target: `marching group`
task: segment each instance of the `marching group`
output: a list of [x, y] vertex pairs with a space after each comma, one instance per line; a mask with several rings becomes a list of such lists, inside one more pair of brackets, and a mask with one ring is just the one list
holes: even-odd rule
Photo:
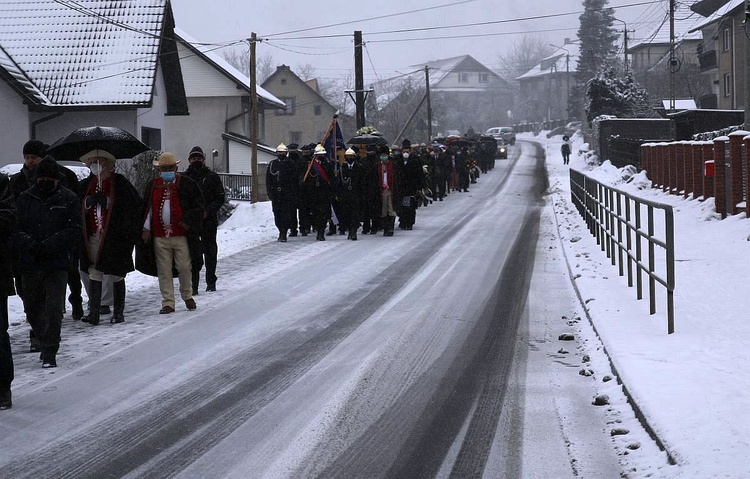
[[[134, 271], [133, 252], [137, 245], [136, 261], [139, 270], [157, 277], [162, 297], [161, 315], [175, 312], [173, 271], [176, 267], [180, 295], [188, 311], [198, 308], [193, 296], [198, 294], [200, 272], [205, 262], [206, 291], [216, 291], [216, 280], [218, 211], [225, 202], [225, 193], [220, 177], [205, 166], [205, 158], [201, 147], [194, 147], [188, 155], [189, 166], [183, 173], [177, 173], [179, 161], [172, 153], [163, 153], [153, 162], [155, 172], [142, 197], [127, 177], [115, 171], [115, 157], [104, 149], [93, 149], [79, 158], [90, 169], [90, 175], [79, 182], [76, 174], [47, 155], [47, 145], [33, 139], [23, 146], [23, 168], [11, 177], [0, 175], [0, 339], [0, 410], [12, 407], [11, 384], [14, 374], [9, 334], [8, 297], [17, 293], [22, 300], [26, 319], [30, 326], [30, 352], [39, 352], [43, 368], [56, 368], [67, 288], [74, 319], [98, 326], [103, 314], [112, 314], [110, 323], [123, 323], [127, 273]], [[83, 311], [82, 284], [88, 294], [88, 314]]]
[[[157, 277], [162, 298], [160, 315], [175, 312], [174, 276], [178, 278], [180, 296], [188, 310], [195, 310], [201, 269], [205, 263], [206, 292], [216, 291], [218, 213], [225, 201], [225, 191], [219, 176], [207, 167], [202, 149], [195, 146], [188, 155], [189, 167], [183, 172], [178, 172], [179, 161], [173, 153], [164, 152], [153, 162], [154, 172], [142, 195], [115, 167], [116, 157], [104, 149], [93, 149], [79, 158], [91, 171], [80, 183], [75, 173], [48, 156], [46, 144], [34, 139], [23, 145], [23, 168], [11, 177], [0, 175], [0, 410], [12, 407], [11, 386], [14, 374], [9, 334], [8, 297], [17, 293], [22, 300], [27, 322], [30, 326], [30, 352], [39, 352], [43, 368], [56, 368], [67, 289], [74, 319], [98, 326], [104, 315], [111, 314], [110, 323], [124, 323], [125, 276], [135, 270]], [[400, 147], [372, 146], [347, 148], [342, 162], [331, 160], [323, 145], [278, 145], [276, 158], [268, 164], [266, 185], [281, 243], [291, 236], [316, 234], [316, 239], [324, 242], [326, 234], [348, 234], [348, 239], [356, 240], [360, 226], [363, 234], [393, 235], [397, 216], [400, 230], [414, 229], [417, 207], [444, 200], [451, 191], [466, 193], [479, 174], [494, 167], [495, 148], [484, 148], [481, 143], [413, 145], [405, 139]], [[82, 288], [88, 292], [88, 312], [84, 314]]]
[[412, 230], [415, 224], [417, 208], [433, 201], [442, 201], [450, 191], [466, 192], [481, 172], [486, 172], [494, 166], [495, 148], [483, 148], [480, 143], [457, 142], [447, 146], [442, 144], [414, 145], [407, 139], [403, 141], [401, 147], [375, 146], [351, 147], [345, 150], [343, 163], [331, 158], [323, 145], [308, 144], [304, 146], [280, 144], [276, 150], [277, 157], [268, 164], [266, 179], [267, 192], [272, 204], [275, 224], [279, 231], [278, 241], [287, 242], [289, 237], [306, 236], [314, 231], [318, 241], [324, 241], [326, 234], [347, 234], [348, 240], [357, 240], [360, 226], [363, 234], [376, 234], [381, 230], [384, 236], [393, 236], [397, 216], [400, 230]]

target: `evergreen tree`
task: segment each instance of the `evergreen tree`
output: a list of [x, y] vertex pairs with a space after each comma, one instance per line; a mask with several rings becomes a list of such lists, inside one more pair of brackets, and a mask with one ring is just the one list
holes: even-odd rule
[[584, 13], [579, 17], [580, 23], [578, 34], [578, 38], [580, 45], [580, 54], [577, 62], [575, 78], [576, 86], [571, 89], [571, 112], [577, 112], [577, 116], [583, 113], [584, 103], [587, 83], [607, 64], [611, 62], [616, 56], [618, 35], [613, 26], [614, 20], [614, 9], [607, 7], [607, 0], [584, 0]]
[[650, 111], [647, 92], [641, 85], [636, 82], [629, 72], [623, 79], [618, 77], [616, 68], [606, 65], [597, 76], [589, 81], [587, 85], [587, 91], [586, 116], [589, 122], [601, 115], [611, 115], [621, 118], [650, 117]]

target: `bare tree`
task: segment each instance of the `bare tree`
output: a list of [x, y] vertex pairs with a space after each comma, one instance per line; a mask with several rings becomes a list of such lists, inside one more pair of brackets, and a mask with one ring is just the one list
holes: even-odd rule
[[548, 42], [547, 37], [536, 35], [524, 35], [521, 39], [513, 43], [509, 51], [504, 55], [499, 56], [498, 60], [499, 66], [498, 75], [510, 82], [514, 82], [516, 78], [527, 72], [553, 51], [553, 47]]
[[[229, 49], [223, 52], [224, 59], [243, 74], [249, 77], [250, 73], [250, 52], [245, 48]], [[266, 54], [258, 57], [256, 65], [257, 83], [261, 84], [275, 71], [273, 58], [271, 54]]]

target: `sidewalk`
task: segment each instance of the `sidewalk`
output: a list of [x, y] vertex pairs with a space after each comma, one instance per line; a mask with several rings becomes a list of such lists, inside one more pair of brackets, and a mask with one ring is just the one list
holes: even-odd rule
[[[650, 180], [640, 173], [625, 182], [623, 172], [608, 164], [592, 169], [579, 153], [582, 139], [575, 135], [570, 165], [563, 165], [560, 151], [561, 137], [547, 138], [545, 131], [537, 137], [524, 135], [518, 139], [539, 142], [547, 151], [547, 165], [550, 182], [548, 198], [554, 210], [560, 236], [574, 280], [602, 343], [631, 398], [676, 465], [657, 462], [651, 457], [639, 457], [639, 451], [630, 452], [628, 460], [636, 469], [632, 477], [750, 478], [750, 440], [746, 431], [750, 430], [750, 294], [746, 293], [750, 266], [750, 222], [743, 214], [723, 220], [713, 210], [713, 199], [701, 202], [651, 189]], [[637, 301], [635, 288], [628, 288], [626, 278], [618, 276], [618, 268], [612, 265], [590, 234], [570, 199], [568, 166], [640, 197], [672, 205], [675, 213], [676, 282], [675, 297], [675, 334], [667, 335], [664, 288], [657, 284], [657, 315], [649, 315], [647, 299]]]

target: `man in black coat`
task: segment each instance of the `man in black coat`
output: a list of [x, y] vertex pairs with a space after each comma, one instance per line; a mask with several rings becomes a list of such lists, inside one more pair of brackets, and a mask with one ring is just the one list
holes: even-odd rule
[[[38, 140], [29, 140], [23, 148], [24, 165], [20, 171], [10, 177], [10, 185], [14, 198], [18, 199], [19, 195], [33, 186], [36, 180], [36, 167], [46, 156], [47, 145]], [[78, 266], [77, 256], [75, 253], [69, 270], [68, 285], [70, 292], [68, 299], [72, 308], [72, 316], [74, 320], [80, 320], [84, 315], [81, 296], [82, 286]], [[79, 183], [75, 173], [62, 165], [57, 165], [60, 175], [61, 185], [77, 194]], [[23, 297], [23, 286], [21, 282], [20, 273], [14, 273], [16, 280], [16, 289], [19, 296]], [[37, 342], [32, 336], [32, 350], [37, 351]]]
[[[218, 213], [225, 202], [225, 190], [220, 177], [205, 165], [205, 157], [201, 147], [197, 146], [190, 151], [188, 160], [189, 166], [184, 174], [198, 184], [203, 195], [205, 211], [200, 231], [200, 238], [202, 253], [205, 259], [206, 273], [205, 272], [206, 291], [216, 291], [216, 272], [218, 252], [217, 238], [218, 220]], [[197, 295], [201, 268], [194, 264], [192, 272], [192, 281], [193, 295]]]
[[313, 151], [313, 156], [306, 168], [302, 183], [307, 192], [307, 199], [311, 211], [312, 219], [312, 223], [315, 228], [317, 233], [316, 240], [321, 241], [325, 241], [325, 232], [326, 226], [331, 218], [331, 204], [333, 196], [334, 167], [332, 162], [327, 159], [327, 153], [325, 149], [322, 145], [318, 144]]
[[84, 217], [83, 232], [80, 243], [80, 269], [88, 273], [89, 283], [89, 315], [82, 319], [92, 325], [99, 325], [103, 275], [110, 275], [112, 281], [114, 309], [111, 323], [120, 323], [124, 322], [124, 306], [126, 293], [125, 276], [134, 269], [132, 255], [134, 246], [140, 235], [142, 223], [142, 201], [137, 191], [126, 177], [115, 172], [115, 156], [104, 150], [92, 150], [79, 159], [89, 167], [92, 174], [81, 182], [79, 196]]
[[276, 151], [277, 157], [268, 163], [266, 178], [266, 188], [267, 194], [272, 203], [275, 224], [279, 232], [278, 242], [287, 242], [287, 235], [290, 229], [295, 228], [298, 197], [297, 172], [297, 166], [288, 155], [288, 148], [282, 143], [277, 146]]
[[409, 140], [405, 139], [402, 144], [402, 148], [401, 153], [394, 158], [394, 173], [396, 176], [395, 188], [393, 198], [394, 205], [399, 216], [399, 229], [412, 230], [415, 223], [418, 197], [418, 193], [422, 190], [424, 183], [424, 175], [420, 160], [411, 155], [411, 144]]
[[146, 188], [143, 230], [141, 238], [144, 243], [152, 243], [162, 299], [160, 314], [169, 314], [175, 312], [175, 302], [173, 276], [173, 265], [177, 268], [180, 295], [188, 310], [194, 310], [198, 307], [192, 296], [192, 262], [201, 260], [199, 245], [199, 233], [205, 211], [202, 194], [198, 185], [187, 176], [177, 173], [179, 160], [170, 152], [165, 152], [153, 163], [159, 170], [160, 176], [151, 180]]
[[338, 215], [340, 228], [348, 232], [348, 239], [356, 241], [361, 215], [361, 202], [365, 192], [363, 187], [364, 167], [358, 160], [358, 152], [354, 148], [350, 148], [345, 151], [345, 162], [340, 166], [339, 187], [339, 211]]
[[28, 321], [41, 344], [41, 357], [44, 368], [57, 367], [56, 356], [59, 346], [67, 279], [74, 249], [81, 234], [82, 217], [77, 195], [61, 185], [60, 175], [56, 162], [50, 158], [44, 158], [36, 168], [36, 184], [20, 195], [17, 201], [19, 226], [14, 236], [14, 248], [20, 254], [19, 265], [24, 287], [23, 302]]
[[2, 174], [0, 178], [0, 410], [12, 408], [11, 385], [14, 378], [14, 369], [11, 350], [11, 346], [8, 333], [9, 322], [8, 313], [8, 296], [14, 294], [13, 287], [13, 277], [11, 267], [11, 235], [17, 221], [17, 215], [15, 201], [10, 188], [8, 178]]

